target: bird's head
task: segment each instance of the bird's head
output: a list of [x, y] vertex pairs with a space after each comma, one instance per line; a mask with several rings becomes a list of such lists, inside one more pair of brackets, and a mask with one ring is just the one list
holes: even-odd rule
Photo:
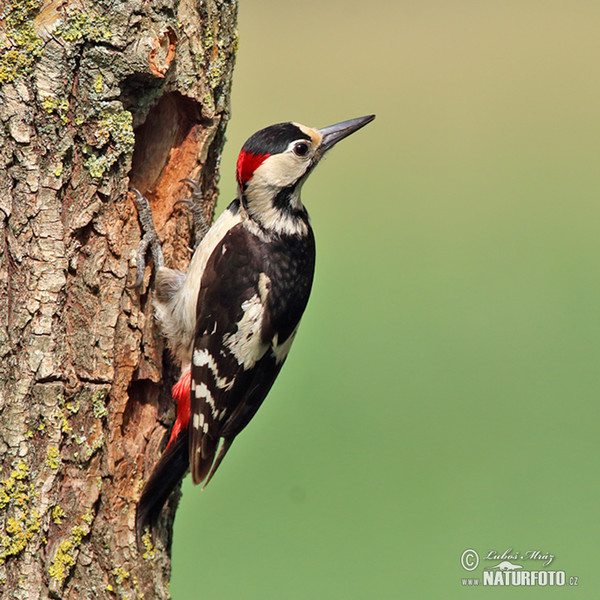
[[320, 129], [315, 129], [299, 124], [290, 122], [276, 124], [263, 129], [252, 135], [243, 146], [237, 161], [237, 177], [239, 196], [248, 216], [265, 229], [275, 232], [300, 235], [308, 231], [308, 214], [300, 199], [300, 192], [303, 183], [325, 153], [339, 141], [356, 131], [374, 119], [374, 114], [364, 117], [353, 119]]

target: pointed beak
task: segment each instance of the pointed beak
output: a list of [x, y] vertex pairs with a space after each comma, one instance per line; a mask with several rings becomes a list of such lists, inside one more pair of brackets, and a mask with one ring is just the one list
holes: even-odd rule
[[322, 140], [318, 150], [321, 155], [334, 146], [335, 144], [358, 130], [375, 119], [375, 115], [369, 115], [363, 117], [352, 119], [329, 126], [318, 130], [322, 136]]

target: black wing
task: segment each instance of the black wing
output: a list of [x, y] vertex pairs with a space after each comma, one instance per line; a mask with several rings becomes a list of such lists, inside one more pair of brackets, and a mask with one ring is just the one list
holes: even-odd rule
[[211, 478], [237, 434], [246, 426], [263, 402], [284, 362], [309, 296], [314, 269], [314, 243], [312, 235], [297, 240], [264, 240], [254, 235], [241, 224], [232, 229], [216, 247], [206, 266], [197, 303], [197, 328], [192, 364], [191, 412], [189, 428], [189, 450], [190, 468], [195, 485]]

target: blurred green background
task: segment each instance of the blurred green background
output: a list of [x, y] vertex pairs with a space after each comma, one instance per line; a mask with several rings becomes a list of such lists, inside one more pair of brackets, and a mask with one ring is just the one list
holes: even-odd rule
[[[276, 121], [293, 120], [318, 127], [375, 112], [378, 119], [334, 149], [303, 189], [317, 238], [317, 271], [312, 297], [288, 361], [261, 411], [239, 438], [205, 493], [187, 481], [175, 525], [172, 594], [174, 600], [473, 598], [598, 597], [599, 485], [600, 295], [599, 271], [600, 5], [597, 1], [373, 1], [369, 2], [240, 0], [240, 45], [234, 78], [231, 121], [222, 166], [222, 208], [233, 196], [236, 153], [250, 133]], [[544, 551], [556, 556], [550, 568], [579, 577], [579, 585], [560, 592], [546, 588], [466, 589], [460, 579], [480, 575], [488, 551]], [[470, 547], [483, 556], [479, 568], [470, 574], [460, 566], [461, 553]], [[537, 561], [512, 561], [531, 569], [543, 569]]]

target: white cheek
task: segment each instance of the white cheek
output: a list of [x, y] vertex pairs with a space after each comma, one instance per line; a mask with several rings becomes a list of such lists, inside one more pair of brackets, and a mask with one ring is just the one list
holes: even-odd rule
[[[244, 192], [248, 202], [248, 214], [256, 219], [267, 229], [285, 233], [305, 235], [308, 229], [305, 221], [301, 219], [290, 215], [274, 206], [273, 202], [276, 195], [281, 189], [294, 185], [302, 178], [308, 167], [308, 162], [296, 156], [292, 153], [288, 152], [282, 154], [270, 156], [256, 169]], [[297, 210], [302, 208], [300, 197], [300, 184], [298, 184], [290, 201]], [[251, 223], [245, 222], [245, 226], [249, 227]]]
[[271, 156], [265, 160], [255, 172], [252, 181], [259, 185], [265, 186], [284, 187], [292, 184], [300, 178], [306, 170], [307, 166], [307, 162], [291, 153], [285, 153]]

